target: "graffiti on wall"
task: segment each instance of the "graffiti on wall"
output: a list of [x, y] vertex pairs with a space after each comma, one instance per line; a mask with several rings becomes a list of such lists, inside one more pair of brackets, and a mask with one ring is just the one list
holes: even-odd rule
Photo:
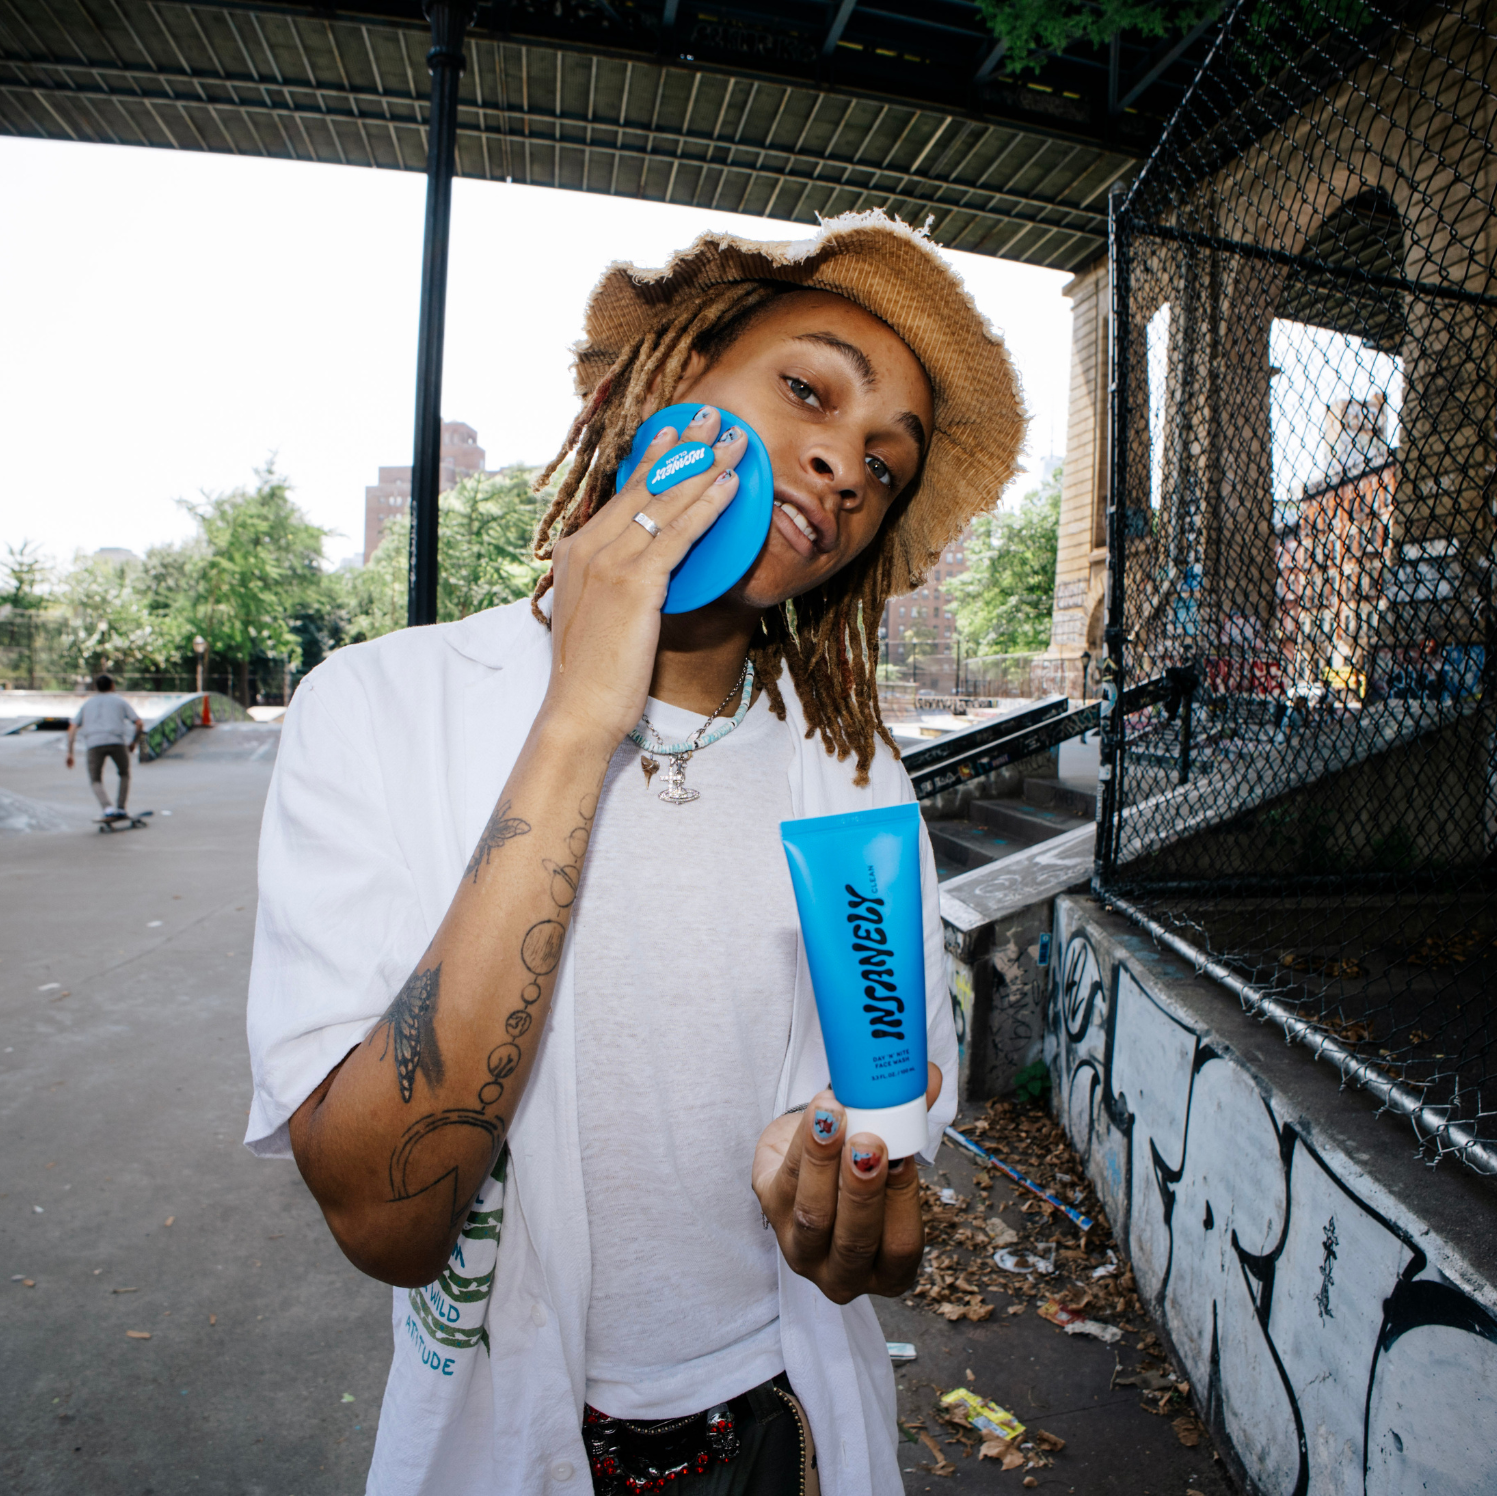
[[1083, 928], [1066, 931], [1052, 1017], [1059, 1113], [1130, 1254], [1141, 1297], [1164, 1326], [1218, 1440], [1230, 1445], [1253, 1490], [1273, 1496], [1403, 1496], [1413, 1492], [1491, 1493], [1497, 1473], [1497, 1318], [1433, 1266], [1420, 1224], [1369, 1202], [1379, 1192], [1351, 1165], [1324, 1157], [1276, 1107], [1238, 1058], [1217, 1053], [1180, 1010], [1153, 996], [1125, 964], [1103, 961]]

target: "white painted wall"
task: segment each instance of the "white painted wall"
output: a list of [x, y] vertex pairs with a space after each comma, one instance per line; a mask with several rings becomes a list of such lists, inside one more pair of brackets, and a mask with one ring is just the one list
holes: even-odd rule
[[[1497, 1293], [1473, 1277], [1422, 1220], [1341, 1148], [1315, 1144], [1302, 1106], [1275, 1091], [1162, 975], [1164, 962], [1138, 963], [1083, 900], [1056, 901], [1057, 986], [1049, 1010], [1047, 1052], [1055, 1079], [1055, 1104], [1132, 1262], [1140, 1293], [1175, 1351], [1219, 1446], [1228, 1446], [1251, 1490], [1266, 1496], [1489, 1496], [1497, 1487]], [[1221, 993], [1222, 1018], [1242, 1022], [1233, 999]], [[1387, 1147], [1413, 1147], [1389, 1126]], [[1337, 1103], [1334, 1079], [1329, 1079], [1325, 1103]]]

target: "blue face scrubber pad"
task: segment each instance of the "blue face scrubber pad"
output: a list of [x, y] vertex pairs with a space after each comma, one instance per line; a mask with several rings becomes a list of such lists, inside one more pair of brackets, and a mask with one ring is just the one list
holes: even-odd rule
[[[746, 574], [762, 550], [772, 517], [774, 480], [769, 456], [761, 439], [743, 419], [719, 408], [723, 432], [735, 425], [746, 434], [747, 448], [737, 465], [740, 486], [730, 506], [693, 546], [672, 573], [663, 613], [681, 613], [705, 606], [727, 592]], [[673, 448], [657, 461], [645, 485], [651, 493], [659, 493], [712, 466], [711, 448], [689, 440]], [[672, 404], [653, 415], [640, 426], [628, 457], [618, 471], [616, 491], [626, 486], [652, 439], [666, 425], [682, 432], [700, 408], [699, 404]]]

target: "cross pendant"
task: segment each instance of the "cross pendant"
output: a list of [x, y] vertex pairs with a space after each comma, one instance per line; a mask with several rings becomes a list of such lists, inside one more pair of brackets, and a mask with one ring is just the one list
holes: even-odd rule
[[699, 798], [699, 792], [684, 785], [685, 766], [692, 755], [688, 753], [670, 757], [665, 772], [665, 786], [657, 797], [665, 803], [679, 805], [689, 803]]

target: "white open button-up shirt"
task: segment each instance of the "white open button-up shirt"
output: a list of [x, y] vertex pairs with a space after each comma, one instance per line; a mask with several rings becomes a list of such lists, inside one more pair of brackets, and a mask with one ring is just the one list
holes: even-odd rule
[[[289, 1157], [288, 1118], [341, 1058], [370, 1031], [433, 937], [542, 701], [549, 680], [551, 638], [522, 601], [448, 625], [409, 630], [339, 651], [303, 681], [287, 714], [261, 835], [259, 911], [247, 1017], [255, 1093], [245, 1143], [260, 1156]], [[367, 1490], [380, 1496], [573, 1496], [591, 1483], [580, 1433], [591, 1254], [577, 1127], [573, 983], [570, 954], [564, 953], [536, 1066], [509, 1133], [509, 1169], [480, 1192], [444, 1276], [426, 1289], [393, 1291], [395, 1348]], [[894, 1386], [883, 1335], [867, 1297], [839, 1307], [780, 1261], [781, 1337], [787, 1371], [811, 1423], [825, 1496], [894, 1496], [902, 1490], [895, 1454]], [[808, 740], [789, 676], [782, 685], [798, 748], [789, 770], [793, 815], [826, 815], [911, 800], [909, 777], [882, 746], [864, 788], [853, 785], [853, 769]], [[955, 1111], [956, 1037], [944, 977], [935, 863], [921, 831], [929, 1058], [943, 1071], [943, 1091], [929, 1118], [929, 1158]], [[776, 1111], [809, 1101], [829, 1076], [803, 947]]]

